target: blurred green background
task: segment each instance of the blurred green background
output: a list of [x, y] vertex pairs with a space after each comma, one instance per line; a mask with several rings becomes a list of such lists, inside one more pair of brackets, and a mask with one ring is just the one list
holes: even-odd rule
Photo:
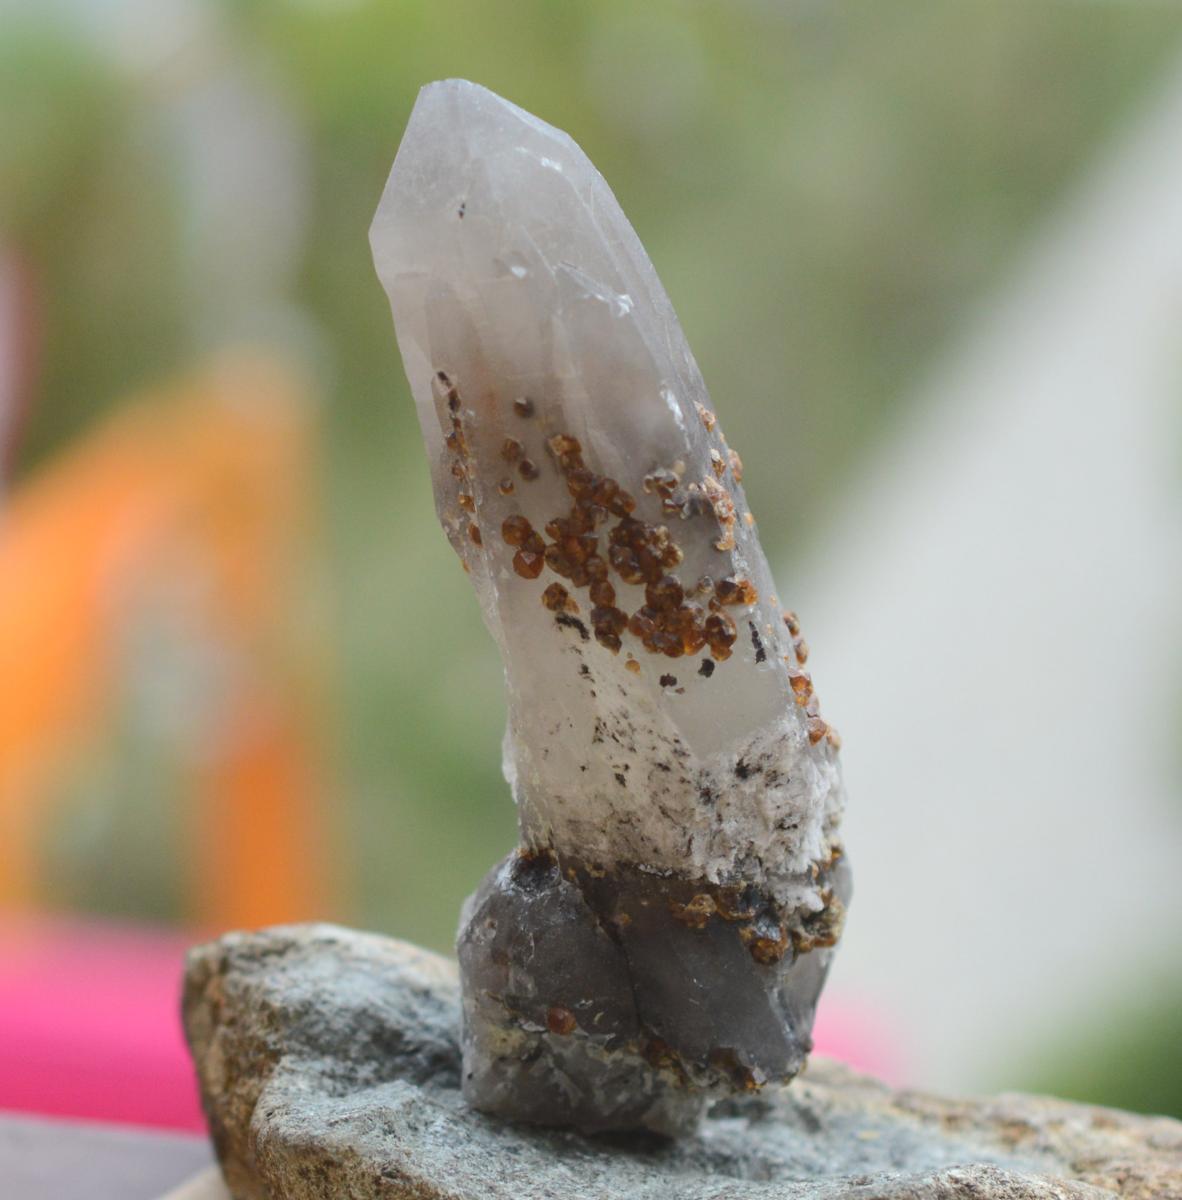
[[[433, 519], [426, 461], [365, 234], [418, 86], [441, 76], [472, 77], [571, 133], [609, 180], [661, 272], [736, 447], [773, 561], [814, 550], [828, 508], [897, 421], [919, 373], [1022, 253], [1042, 221], [1182, 50], [1182, 8], [1168, 4], [979, 0], [823, 3], [818, 0], [549, 0], [418, 2], [30, 3], [0, 7], [0, 247], [34, 270], [41, 341], [36, 378], [10, 462], [12, 495], [133, 393], [190, 369], [218, 347], [247, 339], [278, 347], [316, 380], [316, 523], [291, 617], [328, 663], [322, 713], [330, 735], [323, 796], [342, 849], [336, 915], [442, 948], [449, 945], [461, 896], [513, 842], [513, 812], [499, 772], [503, 711], [498, 660], [461, 573]], [[60, 908], [168, 921], [186, 918], [171, 863], [187, 852], [167, 799], [177, 784], [155, 727], [130, 700], [117, 702], [102, 746], [63, 797], [46, 841], [45, 870]], [[1083, 1015], [1039, 1061], [1006, 1063], [1005, 1080], [1135, 1107], [1182, 1113], [1182, 1078], [1153, 1048], [1182, 1042], [1178, 987], [1121, 1014]], [[245, 184], [223, 189], [216, 174], [228, 161], [249, 163]], [[785, 431], [783, 443], [760, 435], [771, 423]]]

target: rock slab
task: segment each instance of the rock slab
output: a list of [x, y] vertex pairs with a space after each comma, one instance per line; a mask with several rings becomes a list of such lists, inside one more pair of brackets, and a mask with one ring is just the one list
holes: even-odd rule
[[394, 1200], [593, 1200], [1102, 1200], [1182, 1200], [1182, 1122], [1022, 1095], [957, 1101], [911, 1091], [895, 1091], [832, 1062], [815, 1059], [794, 1085], [716, 1107], [696, 1135], [671, 1142], [655, 1138], [599, 1138], [516, 1125], [471, 1111], [460, 1096], [459, 995], [454, 963], [403, 942], [327, 925], [305, 925], [228, 935], [191, 953], [184, 983], [184, 1022], [214, 1143], [229, 1188], [236, 1200]]

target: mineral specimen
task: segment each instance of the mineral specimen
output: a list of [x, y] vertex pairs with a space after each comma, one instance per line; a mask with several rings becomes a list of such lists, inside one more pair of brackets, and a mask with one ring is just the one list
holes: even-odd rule
[[741, 485], [742, 464], [725, 439], [689, 347], [649, 259], [606, 183], [570, 138], [479, 86], [457, 79], [425, 86], [416, 103], [370, 233], [428, 450], [439, 516], [476, 589], [485, 620], [504, 656], [509, 713], [503, 766], [518, 806], [522, 848], [494, 869], [466, 905], [458, 942], [464, 997], [464, 1092], [475, 1107], [525, 1120], [593, 1130], [644, 1127], [673, 1134], [692, 1126], [708, 1100], [792, 1078], [806, 1059], [814, 1010], [851, 890], [837, 829], [843, 801], [835, 733], [820, 716], [796, 616], [782, 611]]

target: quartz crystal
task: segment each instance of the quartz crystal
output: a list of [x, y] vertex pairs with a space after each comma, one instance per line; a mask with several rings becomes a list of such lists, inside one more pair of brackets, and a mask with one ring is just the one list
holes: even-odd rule
[[727, 443], [677, 319], [645, 251], [603, 178], [568, 136], [474, 83], [451, 79], [424, 87], [413, 110], [370, 233], [426, 442], [439, 517], [476, 590], [484, 618], [504, 657], [508, 710], [503, 767], [518, 807], [521, 849], [493, 870], [466, 906], [458, 942], [464, 992], [465, 1094], [476, 1107], [524, 1120], [599, 1129], [685, 1130], [709, 1100], [790, 1079], [805, 1061], [815, 1006], [850, 893], [838, 828], [843, 799], [835, 733], [820, 716], [796, 616], [782, 609], [741, 484], [742, 462]]

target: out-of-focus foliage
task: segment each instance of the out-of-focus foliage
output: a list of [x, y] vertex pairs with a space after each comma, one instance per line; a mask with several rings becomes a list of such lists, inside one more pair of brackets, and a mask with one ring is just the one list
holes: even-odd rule
[[[440, 76], [465, 76], [482, 82], [572, 133], [610, 181], [661, 271], [746, 470], [753, 507], [783, 554], [806, 546], [919, 370], [1036, 229], [1039, 220], [1182, 45], [1182, 10], [1166, 5], [851, 0], [845, 3], [682, 0], [227, 1], [203, 5], [194, 40], [145, 65], [115, 55], [89, 22], [59, 16], [83, 5], [29, 5], [0, 38], [0, 245], [34, 266], [43, 339], [37, 390], [20, 447], [15, 487], [136, 389], [190, 367], [217, 341], [194, 307], [229, 307], [230, 297], [202, 296], [187, 164], [176, 131], [186, 98], [233, 72], [255, 82], [282, 107], [305, 144], [305, 172], [275, 183], [303, 189], [304, 231], [283, 300], [299, 318], [279, 332], [321, 379], [322, 569], [330, 588], [309, 610], [333, 660], [334, 773], [325, 800], [350, 849], [347, 892], [357, 920], [442, 947], [449, 942], [462, 894], [512, 842], [513, 812], [498, 771], [502, 708], [496, 655], [434, 518], [419, 435], [365, 233], [418, 86]], [[70, 824], [52, 858], [69, 877], [71, 902], [149, 915], [173, 912], [172, 878], [146, 846], [148, 825], [101, 768], [92, 781], [103, 818]], [[132, 735], [108, 746], [108, 758], [135, 766], [146, 747]], [[186, 851], [170, 819], [149, 817], [174, 856]], [[264, 188], [250, 198], [264, 218], [272, 201]]]
[[1182, 1115], [1182, 1098], [1177, 1067], [1178, 1048], [1182, 1045], [1182, 1006], [1177, 1002], [1182, 989], [1175, 962], [1166, 971], [1140, 982], [1133, 995], [1119, 1010], [1079, 1021], [1074, 1013], [1061, 1040], [1035, 1056], [1033, 1062], [1011, 1065], [1004, 1086], [1066, 1095], [1081, 1101], [1151, 1113]]
[[134, 89], [91, 47], [43, 27], [22, 28], [10, 19], [0, 42], [0, 242], [36, 263], [39, 318], [46, 332], [36, 406], [22, 449], [22, 463], [29, 467], [79, 431], [103, 409], [117, 403], [130, 387], [140, 386], [185, 362], [182, 301], [177, 270], [178, 211], [169, 194], [167, 163], [136, 133], [143, 120]]

